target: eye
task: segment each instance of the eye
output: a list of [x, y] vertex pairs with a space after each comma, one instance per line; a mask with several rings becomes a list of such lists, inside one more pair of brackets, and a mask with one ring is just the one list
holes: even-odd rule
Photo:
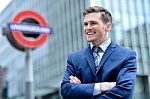
[[94, 21], [92, 21], [91, 20], [90, 25], [96, 25], [98, 23]]
[[87, 26], [89, 24], [86, 22], [84, 22], [84, 26]]

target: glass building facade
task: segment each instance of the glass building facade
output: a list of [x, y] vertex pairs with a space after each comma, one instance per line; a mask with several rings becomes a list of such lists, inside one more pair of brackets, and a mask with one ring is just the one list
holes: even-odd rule
[[108, 9], [112, 13], [113, 19], [113, 27], [110, 33], [112, 40], [120, 45], [127, 47], [129, 47], [135, 51], [136, 51], [137, 55], [138, 64], [136, 85], [134, 92], [134, 99], [148, 99], [150, 92], [150, 75], [149, 77], [150, 69], [150, 39], [147, 38], [150, 34], [150, 0], [41, 0], [12, 0], [6, 8], [0, 14], [0, 31], [0, 64], [8, 68], [6, 81], [8, 82], [8, 93], [9, 99], [25, 99], [25, 64], [25, 53], [17, 50], [10, 45], [7, 39], [2, 32], [2, 28], [6, 26], [7, 23], [11, 22], [14, 16], [19, 12], [25, 9], [31, 9], [41, 13], [46, 20], [49, 24], [49, 26], [53, 28], [54, 34], [49, 36], [49, 38], [46, 43], [39, 48], [35, 49], [32, 53], [33, 63], [34, 81], [35, 95], [37, 99], [60, 99], [59, 91], [60, 85], [64, 72], [66, 65], [66, 60], [70, 52], [74, 51], [87, 46], [87, 43], [84, 37], [83, 32], [83, 18], [82, 13], [85, 8], [91, 5], [99, 5], [104, 7]]

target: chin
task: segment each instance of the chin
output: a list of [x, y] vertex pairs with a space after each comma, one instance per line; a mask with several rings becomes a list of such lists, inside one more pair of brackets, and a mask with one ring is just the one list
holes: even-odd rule
[[90, 42], [94, 41], [95, 39], [92, 37], [87, 37], [87, 41]]
[[88, 42], [93, 42], [95, 40], [91, 39], [87, 39]]

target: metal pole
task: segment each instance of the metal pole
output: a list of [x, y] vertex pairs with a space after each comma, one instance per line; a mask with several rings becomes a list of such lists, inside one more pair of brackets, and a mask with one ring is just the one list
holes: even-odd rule
[[35, 98], [34, 95], [34, 90], [33, 77], [33, 66], [31, 54], [31, 49], [27, 49], [26, 52], [26, 99], [34, 99]]

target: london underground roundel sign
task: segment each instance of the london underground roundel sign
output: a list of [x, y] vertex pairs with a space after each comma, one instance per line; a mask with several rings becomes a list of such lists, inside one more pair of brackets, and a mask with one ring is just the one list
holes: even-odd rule
[[[9, 25], [10, 30], [11, 28], [12, 34], [12, 35], [14, 38], [18, 43], [26, 48], [36, 48], [43, 44], [48, 38], [48, 34], [52, 32], [52, 31], [49, 26], [48, 28], [48, 24], [45, 20], [42, 15], [32, 10], [24, 10], [20, 12], [14, 17], [14, 18], [12, 22], [13, 23]], [[31, 33], [34, 32], [38, 34], [39, 35], [35, 38], [27, 37], [28, 36], [24, 35], [24, 32], [26, 32], [27, 31]], [[38, 25], [28, 24], [22, 24], [24, 20], [26, 20], [27, 19], [31, 19], [35, 21], [37, 21], [35, 22], [39, 24]], [[30, 23], [29, 21], [28, 23]]]

